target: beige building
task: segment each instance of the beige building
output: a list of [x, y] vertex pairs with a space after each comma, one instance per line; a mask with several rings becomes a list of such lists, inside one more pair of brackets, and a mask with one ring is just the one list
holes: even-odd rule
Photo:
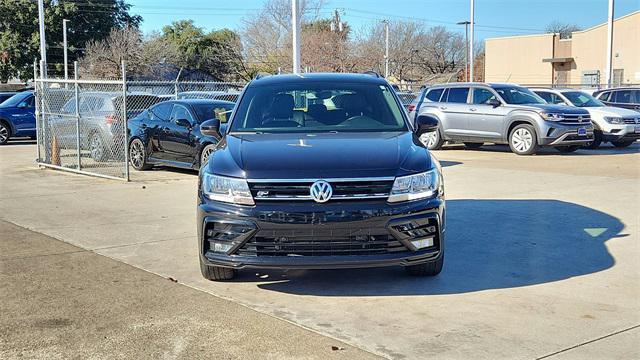
[[[607, 23], [581, 31], [573, 32], [571, 39], [560, 39], [559, 34], [546, 34], [485, 39], [486, 56], [485, 61], [485, 82], [508, 82], [529, 85], [571, 85], [592, 86], [606, 82]], [[614, 84], [640, 84], [640, 11], [637, 11], [614, 20], [613, 58]]]

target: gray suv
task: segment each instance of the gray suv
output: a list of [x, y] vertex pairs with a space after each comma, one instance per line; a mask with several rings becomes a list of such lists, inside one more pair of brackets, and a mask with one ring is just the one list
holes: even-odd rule
[[578, 108], [548, 104], [541, 98], [526, 88], [511, 84], [455, 83], [434, 86], [430, 88], [420, 109], [420, 115], [427, 115], [437, 118], [440, 123], [439, 131], [428, 134], [423, 140], [430, 149], [439, 149], [445, 141], [456, 142], [463, 142], [467, 148], [478, 148], [486, 142], [501, 144], [508, 144], [513, 152], [519, 155], [528, 155], [535, 154], [540, 146], [551, 146], [562, 152], [573, 152], [593, 139], [593, 128], [588, 111]]

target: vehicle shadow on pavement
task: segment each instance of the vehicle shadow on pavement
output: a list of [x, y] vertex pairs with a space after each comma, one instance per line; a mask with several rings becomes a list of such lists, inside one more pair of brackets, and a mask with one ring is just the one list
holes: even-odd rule
[[[580, 149], [573, 153], [567, 153], [565, 154], [561, 153], [552, 147], [543, 147], [538, 150], [536, 156], [546, 156], [550, 155], [565, 156], [580, 156], [594, 154], [602, 155], [604, 154], [608, 155], [623, 154], [631, 154], [640, 152], [640, 142], [636, 142], [635, 144], [625, 148], [617, 148], [610, 144], [603, 144], [597, 149]], [[443, 147], [442, 150], [463, 150], [472, 152], [497, 153], [512, 153], [508, 145], [494, 144], [487, 144], [478, 149], [469, 150], [465, 150], [464, 146], [457, 144]]]
[[602, 271], [613, 266], [615, 261], [606, 248], [605, 242], [613, 238], [627, 236], [620, 233], [625, 225], [616, 218], [596, 210], [576, 204], [554, 200], [451, 200], [447, 202], [446, 258], [443, 272], [433, 279], [407, 276], [401, 267], [388, 268], [334, 270], [300, 270], [284, 272], [275, 271], [261, 272], [241, 271], [238, 281], [260, 282], [257, 286], [262, 289], [301, 295], [328, 296], [399, 296], [465, 293], [486, 290], [519, 287], [547, 283]]

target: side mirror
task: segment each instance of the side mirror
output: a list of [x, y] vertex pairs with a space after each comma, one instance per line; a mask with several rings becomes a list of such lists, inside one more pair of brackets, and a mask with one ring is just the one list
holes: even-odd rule
[[494, 108], [501, 106], [501, 102], [497, 99], [493, 98], [487, 101], [487, 104], [493, 107]]
[[192, 125], [191, 124], [187, 119], [176, 119], [175, 122], [178, 125], [182, 127], [189, 128], [191, 128]]
[[220, 121], [217, 119], [211, 119], [203, 122], [200, 126], [200, 131], [202, 135], [209, 136], [220, 137]]
[[437, 131], [439, 124], [438, 119], [432, 116], [426, 115], [419, 115], [416, 120], [416, 132], [418, 136], [419, 136], [425, 133]]

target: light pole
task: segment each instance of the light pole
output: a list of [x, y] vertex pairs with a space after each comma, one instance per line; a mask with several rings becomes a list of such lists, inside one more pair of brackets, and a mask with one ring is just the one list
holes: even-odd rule
[[469, 77], [471, 82], [475, 81], [474, 80], [474, 0], [470, 0], [470, 28], [469, 51], [469, 58], [470, 62], [469, 67]]
[[300, 74], [300, 20], [299, 7], [298, 0], [292, 0], [292, 37], [293, 59], [293, 74]]
[[40, 41], [40, 46], [41, 60], [43, 64], [41, 68], [41, 78], [46, 78], [47, 76], [46, 48], [45, 35], [44, 9], [44, 5], [43, 0], [38, 0], [39, 29]]
[[613, 58], [613, 40], [614, 6], [614, 0], [609, 0], [608, 13], [608, 32], [607, 37], [608, 43], [606, 63], [606, 75], [607, 87], [610, 88], [612, 87], [613, 78], [612, 74], [613, 70], [612, 62]]
[[388, 78], [389, 74], [389, 22], [390, 21], [386, 20], [381, 21], [384, 23], [385, 29], [385, 53], [384, 57], [385, 61], [385, 78]]
[[70, 20], [64, 19], [63, 20], [63, 39], [64, 59], [64, 77], [66, 81], [68, 78], [68, 53], [67, 32], [67, 22]]
[[457, 25], [465, 25], [465, 81], [469, 81], [468, 72], [469, 56], [469, 52], [468, 31], [468, 25], [472, 23], [469, 21], [461, 21], [463, 22], [458, 22]]

